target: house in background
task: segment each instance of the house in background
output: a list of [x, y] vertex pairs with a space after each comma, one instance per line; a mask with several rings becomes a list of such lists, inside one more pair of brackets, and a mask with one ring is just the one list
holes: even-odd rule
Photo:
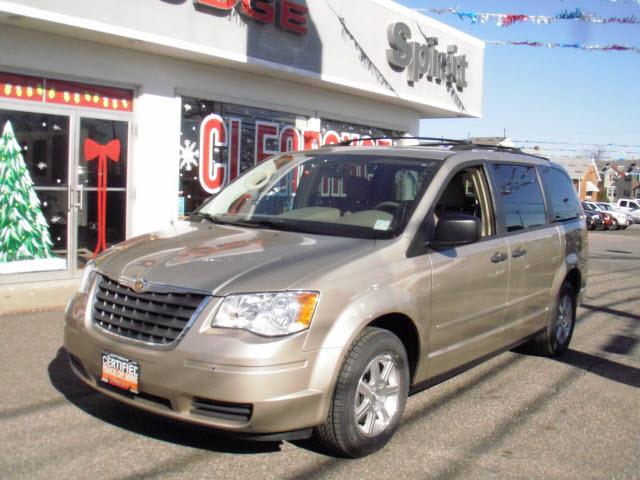
[[560, 158], [549, 158], [553, 161], [563, 166], [568, 172], [580, 199], [590, 201], [597, 201], [600, 190], [599, 183], [601, 182], [601, 178], [598, 167], [594, 159], [589, 157], [562, 157]]
[[627, 160], [601, 161], [597, 162], [599, 170], [603, 178], [603, 187], [604, 191], [611, 202], [616, 202], [620, 198], [640, 198], [640, 159], [635, 160]]

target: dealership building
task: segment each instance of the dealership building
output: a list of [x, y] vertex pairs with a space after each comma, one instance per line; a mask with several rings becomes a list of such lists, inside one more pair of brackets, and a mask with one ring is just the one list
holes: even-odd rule
[[111, 0], [107, 2], [32, 0], [0, 1], [0, 284], [70, 278], [78, 275], [85, 262], [107, 247], [138, 234], [166, 228], [245, 170], [277, 152], [313, 148], [354, 138], [362, 145], [386, 145], [389, 141], [368, 139], [385, 135], [418, 134], [421, 119], [481, 116], [484, 42], [389, 0]]

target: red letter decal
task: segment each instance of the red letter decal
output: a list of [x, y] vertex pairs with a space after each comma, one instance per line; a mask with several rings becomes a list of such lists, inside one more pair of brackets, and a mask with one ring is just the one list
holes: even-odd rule
[[295, 151], [300, 150], [300, 135], [297, 129], [290, 125], [288, 125], [283, 127], [280, 133], [280, 151], [282, 152]]
[[321, 145], [321, 135], [319, 131], [303, 130], [304, 148], [306, 150], [319, 148]]
[[200, 5], [217, 9], [224, 10], [229, 11], [227, 10], [232, 10], [235, 6], [239, 0], [194, 0], [194, 5]]
[[323, 145], [330, 145], [339, 144], [341, 141], [340, 137], [337, 132], [333, 131], [328, 131], [324, 134], [323, 141]]
[[230, 181], [236, 178], [240, 173], [240, 163], [241, 133], [242, 119], [233, 117], [229, 119], [230, 139], [229, 151]]
[[216, 162], [214, 158], [217, 148], [215, 147], [227, 146], [227, 134], [226, 127], [223, 120], [219, 115], [211, 114], [206, 117], [202, 122], [200, 130], [200, 164], [199, 173], [201, 185], [205, 191], [213, 194], [219, 192], [226, 183], [228, 174], [228, 162]]
[[[261, 121], [256, 121], [255, 134], [255, 163], [259, 163], [271, 156], [278, 153], [277, 147], [275, 143], [278, 139], [278, 133], [279, 125], [276, 123]], [[271, 147], [269, 147], [268, 142], [271, 142]]]
[[273, 0], [242, 0], [243, 9], [242, 10], [244, 14], [253, 19], [260, 22], [273, 24], [275, 20], [275, 9], [273, 4]]
[[307, 20], [308, 8], [304, 5], [298, 4], [288, 0], [281, 0], [280, 17], [279, 27], [298, 34], [307, 34], [307, 29], [306, 24]]

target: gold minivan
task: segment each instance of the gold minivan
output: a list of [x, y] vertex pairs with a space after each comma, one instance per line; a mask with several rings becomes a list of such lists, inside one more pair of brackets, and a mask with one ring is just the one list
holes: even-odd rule
[[563, 169], [544, 158], [523, 154], [519, 150], [452, 142], [429, 144], [386, 147], [331, 147], [274, 156], [246, 172], [184, 220], [163, 231], [132, 238], [107, 250], [85, 269], [81, 287], [67, 308], [63, 339], [74, 374], [90, 386], [129, 405], [170, 417], [257, 439], [298, 439], [312, 436], [337, 455], [359, 458], [383, 447], [398, 427], [408, 395], [444, 380], [500, 352], [523, 344], [537, 354], [556, 356], [566, 351], [573, 333], [576, 308], [586, 287], [587, 234], [584, 214], [569, 177]]

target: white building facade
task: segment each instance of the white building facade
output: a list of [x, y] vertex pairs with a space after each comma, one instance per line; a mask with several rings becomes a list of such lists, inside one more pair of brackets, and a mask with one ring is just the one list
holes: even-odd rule
[[246, 169], [275, 153], [310, 148], [359, 137], [361, 145], [387, 143], [370, 137], [418, 133], [420, 118], [473, 117], [481, 116], [484, 42], [387, 0], [113, 0], [106, 2], [32, 0], [0, 1], [0, 127], [4, 133], [0, 147], [0, 176], [6, 186], [0, 197], [0, 284], [76, 276], [88, 260], [109, 246], [136, 235], [164, 228], [191, 210]]

